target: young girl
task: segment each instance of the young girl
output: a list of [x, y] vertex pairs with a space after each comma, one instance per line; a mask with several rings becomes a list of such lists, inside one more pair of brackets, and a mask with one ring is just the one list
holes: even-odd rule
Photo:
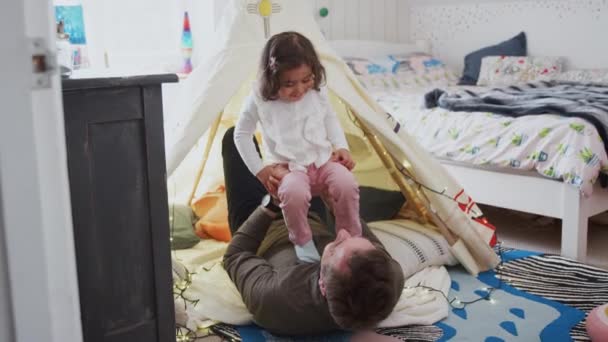
[[[311, 42], [301, 34], [294, 32], [284, 32], [270, 38], [263, 51], [258, 79], [251, 94], [245, 101], [235, 128], [234, 138], [237, 148], [249, 170], [256, 176], [268, 190], [271, 174], [281, 179], [277, 193], [289, 233], [289, 238], [295, 245], [296, 253], [300, 260], [311, 262], [319, 259], [307, 218], [311, 196], [327, 192], [336, 220], [336, 232], [344, 228], [353, 236], [361, 236], [361, 224], [359, 220], [359, 188], [351, 171], [355, 164], [348, 150], [347, 143], [336, 114], [330, 106], [326, 89], [321, 87], [325, 82], [325, 71]], [[259, 122], [264, 140], [264, 161], [262, 162], [255, 148], [252, 137]]]

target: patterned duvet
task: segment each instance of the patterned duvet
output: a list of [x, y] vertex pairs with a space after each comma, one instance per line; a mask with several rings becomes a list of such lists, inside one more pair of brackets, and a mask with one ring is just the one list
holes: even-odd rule
[[591, 195], [593, 187], [601, 171], [608, 172], [608, 158], [602, 141], [595, 127], [583, 119], [575, 118], [567, 118], [555, 115], [528, 116], [515, 118], [480, 112], [469, 113], [451, 112], [441, 108], [427, 109], [423, 108], [423, 95], [431, 89], [427, 87], [413, 88], [387, 92], [376, 89], [370, 93], [378, 102], [399, 124], [399, 129], [406, 131], [436, 157], [474, 165], [490, 166], [523, 170], [535, 170], [541, 175], [563, 181], [577, 187], [586, 195]]

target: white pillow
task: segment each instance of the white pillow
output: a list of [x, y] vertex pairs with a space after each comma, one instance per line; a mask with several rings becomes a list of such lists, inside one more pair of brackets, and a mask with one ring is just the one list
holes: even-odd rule
[[[176, 308], [176, 320], [178, 324], [184, 325], [191, 329], [195, 330], [209, 319], [235, 325], [249, 324], [253, 317], [246, 307], [238, 290], [223, 267], [221, 258], [213, 259], [192, 269], [188, 269], [180, 262], [172, 257], [174, 292], [174, 304]], [[187, 272], [193, 272], [189, 278]], [[177, 295], [184, 289], [181, 296]]]
[[563, 59], [560, 57], [537, 57], [515, 56], [489, 56], [483, 58], [477, 85], [482, 86], [497, 86], [518, 84], [551, 79], [560, 73], [563, 68]]
[[334, 49], [337, 54], [342, 57], [354, 57], [370, 59], [396, 54], [409, 54], [417, 52], [423, 52], [428, 53], [429, 48], [425, 41], [419, 41], [414, 44], [400, 43], [396, 43], [381, 41], [353, 40], [334, 40], [329, 42], [330, 46]]
[[458, 260], [452, 255], [449, 245], [443, 236], [439, 233], [424, 227], [418, 223], [410, 220], [392, 220], [388, 221], [379, 221], [367, 223], [369, 227], [383, 244], [391, 256], [401, 265], [406, 280], [414, 274], [429, 266], [454, 265], [458, 264]]

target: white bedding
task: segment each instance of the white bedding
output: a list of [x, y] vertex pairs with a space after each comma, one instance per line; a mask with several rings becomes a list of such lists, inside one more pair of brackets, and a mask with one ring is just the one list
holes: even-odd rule
[[[583, 119], [575, 118], [567, 118], [556, 115], [529, 116], [517, 118], [479, 112], [474, 113], [454, 112], [439, 108], [427, 109], [423, 107], [423, 97], [432, 87], [416, 87], [387, 90], [367, 86], [372, 95], [378, 102], [393, 118], [396, 130], [404, 130], [418, 141], [426, 149], [439, 158], [475, 165], [492, 166], [522, 170], [536, 170], [539, 174], [552, 178], [562, 180], [577, 187], [586, 195], [590, 195], [601, 170], [608, 171], [608, 158], [602, 141], [595, 127]], [[456, 90], [454, 86], [448, 90]]]

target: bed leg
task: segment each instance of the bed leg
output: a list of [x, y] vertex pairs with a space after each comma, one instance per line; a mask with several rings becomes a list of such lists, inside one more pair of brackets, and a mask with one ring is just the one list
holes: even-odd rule
[[584, 204], [585, 200], [578, 189], [570, 185], [564, 184], [563, 200], [562, 219], [561, 255], [571, 258], [581, 262], [585, 262], [587, 251], [588, 221], [588, 217], [586, 208]]

